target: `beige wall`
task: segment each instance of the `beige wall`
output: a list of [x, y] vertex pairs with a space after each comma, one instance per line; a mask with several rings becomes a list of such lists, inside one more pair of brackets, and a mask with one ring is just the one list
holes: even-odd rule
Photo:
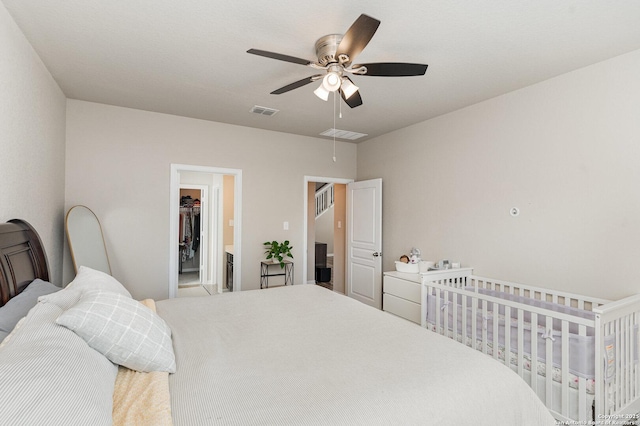
[[[356, 144], [337, 143], [337, 163], [332, 161], [332, 141], [299, 136], [73, 100], [69, 100], [67, 110], [66, 206], [85, 204], [95, 211], [102, 222], [114, 276], [125, 284], [135, 297], [166, 298], [168, 294], [170, 165], [174, 163], [238, 169], [242, 169], [242, 290], [259, 288], [259, 261], [263, 258], [263, 241], [290, 239], [295, 259], [303, 259], [304, 175], [310, 175], [355, 178]], [[295, 271], [295, 283], [303, 283], [302, 261]], [[283, 221], [289, 221], [289, 231], [283, 230]]]
[[66, 98], [52, 77], [10, 16], [4, 5], [0, 5], [0, 223], [15, 218], [24, 219], [36, 228], [44, 244], [48, 257], [52, 283], [62, 284], [62, 267], [64, 208], [65, 126]]
[[[610, 298], [616, 298], [639, 292], [640, 286], [634, 274], [640, 254], [640, 52], [635, 51], [380, 137], [358, 145], [358, 180], [382, 176], [384, 185], [383, 230], [384, 269], [392, 269], [394, 260], [413, 246], [422, 248], [423, 258], [435, 260], [445, 258], [473, 267], [479, 275]], [[514, 218], [508, 214], [511, 207], [520, 207], [520, 215]]]

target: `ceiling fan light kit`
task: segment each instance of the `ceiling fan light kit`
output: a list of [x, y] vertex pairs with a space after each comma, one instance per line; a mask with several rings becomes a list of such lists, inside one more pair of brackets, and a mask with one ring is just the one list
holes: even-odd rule
[[323, 84], [321, 84], [315, 91], [314, 89], [314, 94], [319, 98], [324, 101], [327, 101], [330, 92], [325, 89]]
[[321, 85], [313, 92], [321, 99], [327, 102], [329, 93], [340, 89], [342, 84], [342, 79], [338, 72], [330, 71], [325, 76], [322, 80]]
[[345, 73], [366, 76], [393, 77], [419, 76], [426, 74], [427, 64], [399, 63], [376, 63], [352, 65], [354, 59], [367, 45], [380, 25], [380, 21], [362, 13], [351, 26], [344, 35], [332, 34], [321, 37], [315, 43], [317, 62], [278, 53], [255, 49], [249, 49], [247, 53], [266, 57], [326, 71], [326, 75], [315, 75], [290, 84], [270, 93], [278, 95], [303, 86], [322, 78], [322, 83], [314, 92], [320, 99], [327, 101], [330, 92], [338, 92], [347, 105], [352, 108], [362, 105], [362, 99], [359, 93], [359, 89]]
[[332, 72], [327, 73], [322, 82], [323, 87], [329, 92], [333, 92], [339, 89], [341, 85], [341, 78], [337, 73], [332, 71]]
[[353, 95], [359, 90], [359, 87], [352, 83], [348, 78], [344, 77], [342, 79], [341, 89], [346, 99], [348, 99]]

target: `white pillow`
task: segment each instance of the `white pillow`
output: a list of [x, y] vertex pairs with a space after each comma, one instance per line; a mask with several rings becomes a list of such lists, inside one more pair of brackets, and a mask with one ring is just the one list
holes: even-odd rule
[[100, 290], [84, 292], [77, 304], [60, 315], [55, 322], [72, 330], [86, 341], [89, 346], [101, 353], [114, 363], [141, 372], [162, 371], [174, 373], [176, 368], [170, 329], [161, 317], [139, 302], [121, 294]]
[[122, 294], [128, 297], [132, 296], [120, 282], [110, 275], [100, 271], [95, 270], [85, 266], [80, 266], [77, 274], [74, 279], [67, 287], [75, 290], [79, 290], [83, 292], [91, 290], [102, 290]]
[[95, 290], [102, 290], [121, 294], [129, 298], [132, 296], [123, 285], [113, 277], [105, 273], [90, 268], [85, 266], [80, 266], [76, 276], [72, 282], [68, 284], [64, 290], [50, 295], [42, 296], [38, 299], [39, 302], [55, 304], [64, 310], [66, 310], [77, 303], [84, 292]]

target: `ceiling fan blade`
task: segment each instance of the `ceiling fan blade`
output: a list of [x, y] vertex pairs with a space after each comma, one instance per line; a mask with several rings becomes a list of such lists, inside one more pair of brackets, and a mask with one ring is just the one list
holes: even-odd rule
[[314, 75], [295, 82], [278, 89], [271, 92], [271, 94], [275, 94], [278, 95], [298, 88], [306, 85], [315, 81], [319, 79], [323, 75]]
[[[345, 66], [351, 64], [353, 60], [367, 45], [375, 33], [381, 21], [364, 14], [361, 14], [344, 35], [336, 51], [335, 57]], [[340, 59], [342, 55], [346, 55], [347, 60]]]
[[357, 91], [348, 98], [347, 98], [342, 90], [340, 90], [340, 92], [341, 96], [344, 101], [349, 107], [354, 108], [359, 106], [363, 104], [359, 91]]
[[246, 52], [248, 53], [274, 59], [303, 65], [307, 65], [311, 64], [311, 61], [304, 59], [282, 54], [262, 50], [254, 49], [250, 49]]
[[404, 63], [370, 63], [366, 64], [357, 64], [351, 68], [356, 69], [363, 66], [367, 68], [367, 73], [358, 75], [373, 76], [398, 77], [407, 76], [414, 76], [425, 75], [428, 65], [424, 64]]

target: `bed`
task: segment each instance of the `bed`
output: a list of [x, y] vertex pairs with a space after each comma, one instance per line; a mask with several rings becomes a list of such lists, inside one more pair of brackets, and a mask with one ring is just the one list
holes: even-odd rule
[[611, 301], [471, 275], [468, 271], [451, 271], [435, 280], [424, 278], [422, 288], [422, 325], [428, 329], [492, 357], [519, 374], [533, 389], [557, 419], [574, 424], [589, 424], [594, 421], [604, 424], [636, 424], [640, 410], [640, 370], [638, 364], [638, 342], [640, 335], [640, 294], [617, 301]]
[[[185, 298], [148, 302], [143, 309], [113, 277], [81, 267], [75, 280], [62, 290], [41, 296], [0, 345], [1, 401], [0, 424], [172, 424], [179, 425], [234, 424], [333, 424], [554, 425], [554, 419], [535, 394], [514, 372], [495, 360], [416, 325], [315, 285], [299, 285], [197, 298]], [[165, 340], [154, 353], [159, 370], [145, 372], [115, 364], [96, 344], [67, 322], [86, 300], [103, 297], [94, 305], [110, 309], [121, 303], [132, 306], [158, 327], [141, 334], [139, 338], [170, 335], [168, 355]], [[8, 300], [7, 306], [35, 281], [48, 279], [45, 254], [37, 234], [27, 223], [20, 221], [0, 226], [0, 248], [2, 252], [2, 295]], [[144, 385], [119, 386], [123, 372], [143, 381]], [[127, 408], [120, 407], [122, 399], [127, 400]], [[107, 322], [119, 322], [115, 314]]]

